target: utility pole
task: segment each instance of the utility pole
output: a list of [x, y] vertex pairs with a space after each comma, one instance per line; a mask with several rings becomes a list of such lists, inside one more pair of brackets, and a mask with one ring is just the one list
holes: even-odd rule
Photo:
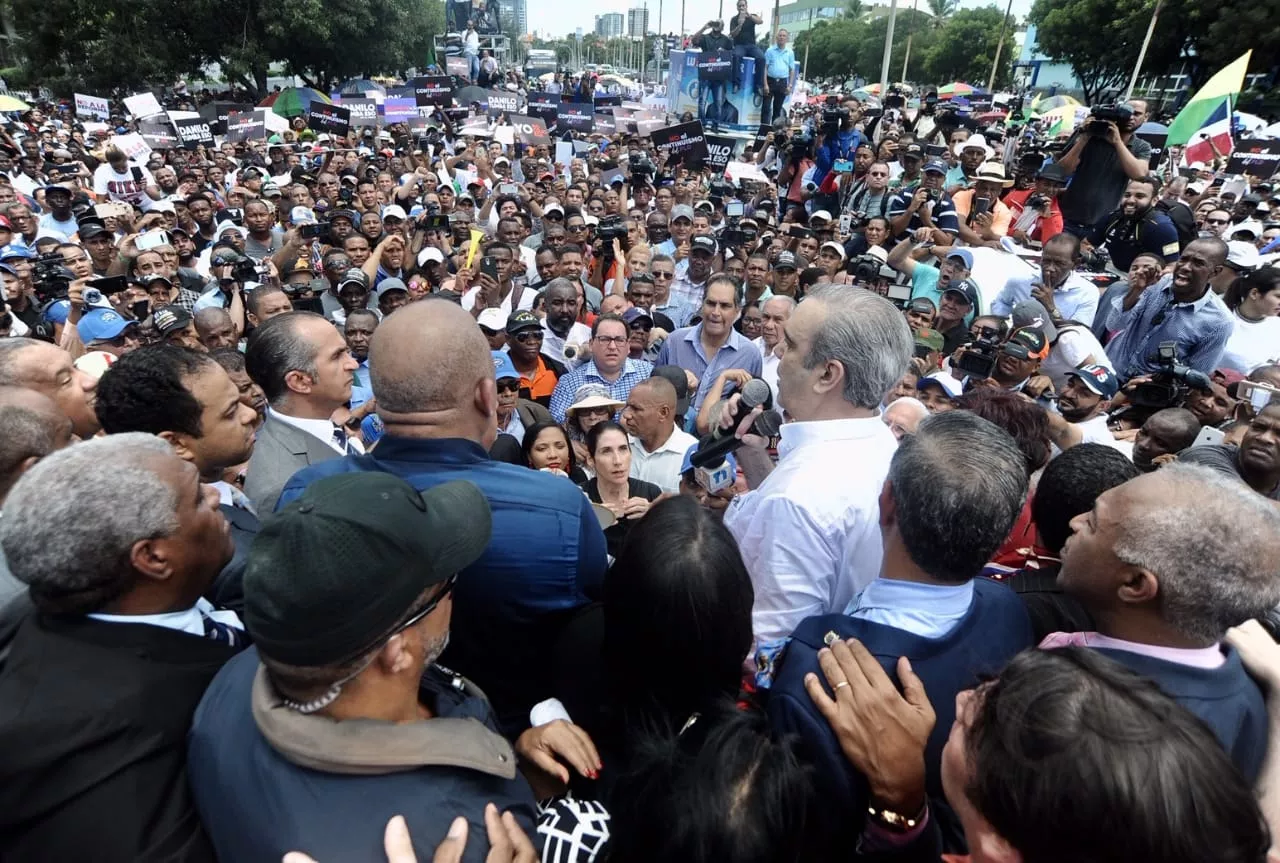
[[[1007, 27], [1008, 19], [1011, 13], [1011, 8], [1013, 0], [1009, 0], [1005, 15], [1002, 19], [1000, 32], [994, 59], [986, 88], [988, 92], [994, 92], [993, 87], [998, 68], [1003, 45], [1003, 41]], [[1151, 35], [1149, 30], [1148, 37]]]
[[[809, 13], [809, 17], [806, 42], [804, 59], [802, 66], [802, 75], [806, 81], [808, 80], [807, 69], [807, 65], [809, 57], [809, 51], [810, 43], [812, 38], [814, 9], [810, 6]], [[776, 31], [775, 33], [775, 41], [776, 39]]]
[[683, 46], [683, 40], [686, 34], [685, 23], [685, 14], [686, 0], [681, 0], [681, 30], [682, 48]]
[[771, 41], [776, 42], [776, 37], [780, 22], [779, 23], [780, 11], [780, 0], [775, 0], [772, 25]]
[[[1130, 99], [1137, 82], [1157, 21], [1163, 4], [1163, 0], [1157, 0], [1140, 52], [1137, 59], [1132, 77], [1124, 95], [1125, 102]], [[1228, 112], [1228, 117], [1232, 116]]]
[[881, 98], [883, 99], [888, 92], [889, 84], [889, 65], [890, 65], [896, 15], [897, 0], [891, 0], [890, 10], [881, 70]]
[[913, 33], [913, 29], [911, 25], [914, 21], [918, 10], [918, 4], [919, 0], [914, 0], [913, 7], [913, 17], [909, 20], [908, 27], [908, 37], [906, 45], [901, 81], [905, 83], [908, 79], [908, 67], [911, 51]]

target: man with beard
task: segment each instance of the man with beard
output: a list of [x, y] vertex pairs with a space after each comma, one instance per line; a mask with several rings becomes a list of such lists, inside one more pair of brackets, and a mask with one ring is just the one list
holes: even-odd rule
[[[559, 277], [552, 280], [544, 290], [546, 316], [542, 323], [544, 332], [543, 353], [557, 362], [568, 363], [565, 353], [565, 345], [574, 345], [580, 353], [591, 338], [591, 328], [578, 321], [578, 291], [571, 279]], [[575, 354], [575, 365], [578, 358]]]
[[269, 205], [264, 201], [256, 199], [248, 202], [244, 208], [244, 221], [249, 233], [245, 241], [244, 254], [259, 261], [269, 258], [283, 246], [282, 236], [274, 230], [274, 215]]
[[198, 231], [191, 238], [195, 244], [197, 252], [201, 252], [212, 243], [216, 236], [217, 226], [214, 220], [214, 211], [213, 206], [209, 199], [203, 194], [197, 194], [188, 198], [187, 202], [189, 214]]
[[1058, 199], [1064, 221], [1064, 229], [1081, 237], [1087, 236], [1121, 197], [1129, 180], [1140, 180], [1148, 175], [1151, 145], [1134, 134], [1147, 118], [1148, 105], [1144, 100], [1129, 100], [1128, 106], [1132, 112], [1121, 128], [1114, 122], [1108, 121], [1106, 136], [1088, 134], [1088, 122], [1074, 132], [1058, 161], [1071, 176], [1071, 185]]
[[1204, 465], [1228, 475], [1237, 477], [1255, 491], [1272, 500], [1280, 500], [1280, 400], [1273, 400], [1256, 415], [1249, 425], [1239, 446], [1221, 445], [1192, 447], [1179, 455], [1178, 461]]
[[1107, 414], [1111, 401], [1119, 391], [1118, 381], [1112, 371], [1101, 365], [1086, 365], [1067, 374], [1067, 384], [1058, 397], [1059, 412], [1048, 412], [1050, 438], [1061, 451], [1081, 443], [1096, 443], [1120, 448], [1108, 427]]
[[112, 233], [101, 222], [85, 220], [79, 228], [81, 244], [89, 256], [94, 277], [106, 276], [116, 259], [117, 251], [113, 241]]
[[1165, 408], [1149, 416], [1135, 436], [1132, 454], [1133, 463], [1141, 472], [1150, 472], [1177, 458], [1179, 453], [1191, 446], [1202, 428], [1195, 415], [1185, 408]]
[[1088, 240], [1093, 247], [1106, 246], [1115, 267], [1124, 272], [1141, 252], [1157, 254], [1167, 263], [1177, 260], [1181, 247], [1176, 227], [1166, 214], [1155, 206], [1160, 183], [1154, 176], [1128, 182], [1124, 191], [1120, 207], [1098, 223]]

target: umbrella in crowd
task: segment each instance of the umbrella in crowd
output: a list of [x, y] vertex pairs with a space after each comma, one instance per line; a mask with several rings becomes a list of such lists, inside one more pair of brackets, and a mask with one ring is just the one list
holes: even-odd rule
[[270, 107], [276, 114], [287, 118], [304, 115], [310, 103], [317, 100], [326, 103], [331, 103], [331, 99], [326, 95], [312, 88], [304, 87], [287, 87], [270, 95], [260, 103], [258, 107]]
[[971, 95], [975, 92], [975, 88], [962, 82], [953, 82], [938, 89], [938, 97], [941, 99], [949, 99], [958, 96], [967, 96]]
[[26, 111], [30, 110], [30, 105], [17, 98], [7, 94], [0, 94], [0, 112]]
[[860, 88], [855, 92], [862, 92], [869, 93], [873, 95], [879, 96], [881, 91], [881, 83], [873, 83]]
[[371, 80], [365, 79], [352, 79], [342, 84], [339, 90], [339, 94], [343, 96], [352, 96], [359, 97], [371, 93], [377, 93], [385, 95], [385, 88], [381, 85]]

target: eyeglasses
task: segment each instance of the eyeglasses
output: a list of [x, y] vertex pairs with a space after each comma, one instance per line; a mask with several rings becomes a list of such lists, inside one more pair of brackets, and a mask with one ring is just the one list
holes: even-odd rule
[[1229, 223], [1229, 219], [1206, 219], [1206, 224], [1224, 225]]
[[651, 271], [650, 274], [654, 280], [671, 280], [674, 276], [674, 272]]
[[653, 325], [642, 322], [637, 322], [630, 325], [630, 330], [633, 332], [648, 332], [653, 329]]
[[553, 221], [560, 222], [564, 220], [564, 216], [558, 212], [556, 213], [550, 213], [544, 214], [543, 219], [549, 221]]
[[627, 343], [627, 337], [620, 336], [610, 337], [596, 335], [594, 340], [604, 345], [609, 345], [620, 346]]
[[584, 224], [579, 225], [569, 225], [565, 227], [568, 232], [577, 233], [584, 232], [587, 230], [587, 226]]
[[519, 392], [520, 384], [518, 379], [505, 379], [497, 382], [496, 386], [498, 393], [507, 392]]
[[514, 338], [516, 341], [529, 343], [542, 342], [544, 338], [544, 334], [540, 331], [527, 331], [516, 334]]

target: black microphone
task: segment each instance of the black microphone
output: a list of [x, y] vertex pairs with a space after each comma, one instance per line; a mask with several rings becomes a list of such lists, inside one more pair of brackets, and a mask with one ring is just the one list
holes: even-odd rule
[[769, 409], [772, 404], [772, 395], [768, 384], [760, 379], [752, 379], [743, 387], [737, 409], [728, 428], [719, 426], [701, 439], [690, 460], [691, 465], [696, 468], [714, 467], [723, 463], [726, 455], [741, 446], [742, 441], [735, 436], [736, 429], [755, 407], [762, 407], [766, 409], [752, 425], [751, 432], [768, 438], [778, 434], [782, 424], [781, 414]]

